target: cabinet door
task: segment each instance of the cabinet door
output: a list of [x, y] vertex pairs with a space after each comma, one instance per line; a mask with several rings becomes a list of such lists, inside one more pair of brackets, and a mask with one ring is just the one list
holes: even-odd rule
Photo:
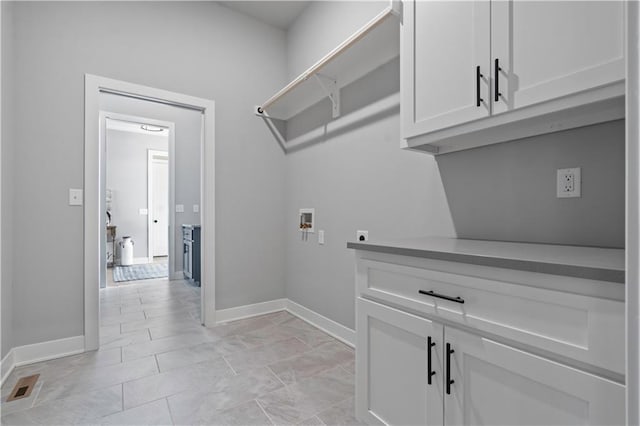
[[[492, 2], [492, 48], [492, 66], [495, 66], [495, 59], [499, 59], [498, 85], [501, 95], [493, 107], [494, 114], [546, 101], [623, 80], [625, 75], [624, 60], [624, 4], [620, 1], [535, 1], [510, 0]], [[493, 68], [491, 75], [494, 80], [496, 76]], [[490, 97], [495, 99], [495, 92]]]
[[450, 394], [445, 394], [445, 425], [604, 425], [625, 424], [625, 390], [623, 385], [587, 373], [481, 337], [446, 327], [445, 332], [445, 342], [450, 344], [454, 352], [450, 356], [450, 364], [452, 384]]
[[[442, 425], [443, 420], [442, 403], [443, 387], [442, 364], [442, 341], [443, 327], [428, 320], [373, 302], [360, 298], [357, 301], [356, 399], [356, 414], [359, 419], [369, 424], [412, 425]], [[434, 373], [429, 381], [429, 357], [431, 357], [431, 371]]]
[[[490, 4], [488, 0], [463, 1], [418, 1], [404, 1], [403, 8], [403, 22], [401, 34], [401, 64], [403, 137], [407, 138], [485, 117], [490, 113], [489, 85], [490, 71]], [[482, 76], [477, 79], [477, 66]], [[478, 105], [478, 98], [482, 99]]]

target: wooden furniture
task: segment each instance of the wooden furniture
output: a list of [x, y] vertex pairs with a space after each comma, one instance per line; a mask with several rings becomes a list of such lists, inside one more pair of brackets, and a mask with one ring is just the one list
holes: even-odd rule
[[114, 225], [106, 225], [106, 235], [107, 247], [106, 251], [107, 259], [107, 267], [110, 268], [115, 265], [116, 247], [116, 231], [117, 227]]
[[473, 0], [457, 2], [432, 2], [405, 0], [403, 4], [403, 18], [401, 30], [401, 96], [402, 135], [406, 142], [405, 147], [436, 153], [444, 153], [617, 119], [624, 117], [624, 80], [625, 76], [624, 33], [625, 3], [620, 1], [558, 1], [546, 2]]
[[404, 245], [400, 243], [348, 243], [357, 250], [356, 295], [356, 413], [359, 419], [371, 424], [475, 425], [562, 424], [623, 424], [625, 419], [624, 354], [624, 251], [524, 244], [436, 239]]

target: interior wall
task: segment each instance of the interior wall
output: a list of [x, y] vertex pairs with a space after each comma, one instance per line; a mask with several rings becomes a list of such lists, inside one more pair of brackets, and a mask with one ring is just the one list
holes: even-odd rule
[[133, 251], [133, 258], [148, 258], [148, 215], [141, 215], [139, 209], [147, 209], [151, 215], [151, 208], [148, 204], [148, 149], [169, 152], [167, 132], [164, 136], [142, 134], [111, 129], [107, 129], [106, 136], [106, 187], [112, 191], [111, 213], [112, 225], [116, 225], [116, 237], [119, 241], [124, 236], [130, 236], [134, 242]]
[[7, 2], [0, 2], [1, 42], [1, 137], [2, 143], [0, 147], [1, 199], [0, 241], [1, 247], [0, 275], [1, 286], [0, 290], [1, 302], [1, 328], [0, 357], [4, 358], [13, 346], [13, 307], [12, 298], [13, 278], [12, 274], [13, 242], [13, 215], [12, 211], [13, 197], [13, 163], [12, 144], [13, 120], [12, 116], [13, 92], [13, 65], [14, 61], [13, 46], [12, 4]]
[[[611, 122], [527, 138], [521, 140], [436, 156], [458, 237], [463, 238], [621, 248], [625, 246], [625, 120]], [[556, 198], [556, 169], [581, 167], [581, 198]]]
[[[176, 250], [174, 258], [169, 260], [173, 265], [174, 272], [179, 275], [183, 268], [183, 260], [180, 252], [182, 245], [182, 224], [201, 224], [201, 214], [193, 212], [193, 205], [200, 205], [200, 161], [202, 118], [202, 113], [198, 111], [106, 93], [101, 93], [100, 98], [100, 109], [104, 111], [142, 117], [175, 123], [175, 152], [172, 160], [175, 165], [175, 204], [182, 204], [185, 211], [181, 213], [175, 212], [175, 207], [169, 207], [174, 217], [175, 227], [173, 237]], [[146, 251], [146, 241], [144, 245]]]
[[[375, 117], [344, 132], [325, 138], [314, 144], [287, 155], [286, 235], [287, 239], [287, 297], [300, 304], [348, 327], [355, 328], [354, 251], [346, 248], [347, 241], [355, 241], [356, 230], [368, 230], [371, 239], [390, 237], [411, 237], [428, 235], [454, 236], [454, 231], [436, 161], [432, 156], [400, 150], [399, 108], [384, 116]], [[290, 74], [301, 72], [298, 68], [308, 66], [310, 57], [320, 58], [349, 34], [361, 27], [386, 6], [387, 2], [316, 2], [309, 6], [288, 34]], [[341, 104], [343, 115], [399, 91], [399, 61], [394, 60], [341, 90]], [[287, 122], [288, 137], [302, 134], [330, 120], [330, 105], [322, 102]], [[298, 228], [298, 212], [300, 208], [316, 208], [316, 230], [325, 230], [325, 245], [318, 244], [317, 231], [305, 240]]]
[[[13, 310], [20, 313], [20, 321], [14, 321], [14, 346], [23, 345], [83, 334], [83, 213], [81, 208], [68, 207], [68, 189], [83, 187], [84, 103], [84, 74], [89, 73], [214, 100], [216, 132], [216, 308], [221, 309], [284, 297], [284, 241], [283, 237], [284, 175], [284, 156], [265, 124], [253, 115], [253, 106], [283, 86], [286, 74], [285, 33], [212, 2], [176, 2], [18, 2], [14, 4], [14, 89], [15, 137], [12, 142], [13, 177], [20, 187], [13, 199], [13, 229], [20, 229], [20, 238], [13, 241], [13, 268], [22, 272], [14, 277]], [[33, 125], [33, 117], [38, 117], [38, 125]]]
[[376, 1], [367, 0], [321, 1], [312, 1], [296, 20], [287, 33], [287, 68], [289, 79], [295, 78], [332, 50], [348, 37], [372, 19], [388, 5], [389, 1], [384, 0]]

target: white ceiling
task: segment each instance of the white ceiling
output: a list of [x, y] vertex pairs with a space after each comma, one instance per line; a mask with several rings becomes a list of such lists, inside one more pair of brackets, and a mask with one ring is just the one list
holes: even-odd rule
[[250, 1], [236, 0], [234, 1], [219, 1], [219, 3], [238, 12], [248, 15], [258, 20], [286, 31], [287, 31], [310, 2], [306, 1], [291, 0], [287, 1], [273, 1], [269, 0], [255, 1]]
[[136, 123], [130, 122], [111, 119], [106, 119], [106, 126], [107, 130], [117, 130], [127, 132], [158, 136], [161, 137], [168, 137], [168, 133], [167, 128], [161, 132], [152, 132], [144, 130], [140, 127], [142, 123]]

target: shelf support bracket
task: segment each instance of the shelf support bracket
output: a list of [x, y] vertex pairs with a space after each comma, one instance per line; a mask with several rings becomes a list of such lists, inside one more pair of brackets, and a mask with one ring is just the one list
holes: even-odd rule
[[333, 78], [322, 75], [323, 74], [316, 73], [314, 76], [326, 95], [332, 102], [332, 117], [337, 119], [340, 115], [340, 91], [337, 85], [337, 81]]

